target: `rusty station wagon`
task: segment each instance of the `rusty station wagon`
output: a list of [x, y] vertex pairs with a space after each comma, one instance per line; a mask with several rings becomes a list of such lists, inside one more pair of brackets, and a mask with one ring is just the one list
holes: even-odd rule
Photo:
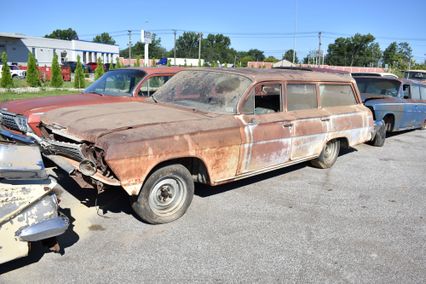
[[181, 217], [186, 211], [192, 201], [195, 182], [217, 185], [244, 178], [312, 159], [312, 165], [322, 168], [331, 167], [339, 155], [340, 146], [352, 146], [376, 139], [376, 129], [384, 129], [383, 124], [374, 122], [371, 111], [362, 104], [354, 80], [348, 75], [290, 70], [220, 69], [195, 69], [180, 72], [172, 78], [146, 102], [131, 102], [62, 108], [47, 112], [42, 118], [40, 127], [44, 137], [38, 140], [45, 155], [70, 173], [77, 171], [90, 178], [98, 185], [105, 184], [122, 187], [134, 198], [133, 209], [145, 221], [151, 223], [166, 223]]

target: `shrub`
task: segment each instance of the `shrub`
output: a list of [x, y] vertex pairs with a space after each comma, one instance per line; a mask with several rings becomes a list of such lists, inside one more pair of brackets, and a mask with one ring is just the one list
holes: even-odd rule
[[29, 53], [28, 58], [27, 67], [26, 80], [29, 86], [32, 87], [37, 87], [41, 85], [39, 74], [39, 72], [37, 68], [36, 61], [34, 55], [31, 53]]
[[95, 75], [94, 73], [95, 80], [99, 79], [104, 73], [103, 64], [102, 59], [99, 57], [98, 56], [97, 62], [97, 66], [95, 70]]
[[119, 57], [116, 57], [116, 67], [115, 68], [117, 69], [122, 67], [120, 62]]
[[53, 87], [61, 87], [63, 84], [64, 83], [63, 78], [61, 73], [61, 69], [58, 62], [58, 57], [56, 53], [56, 51], [53, 56], [51, 70], [52, 73], [50, 85]]
[[4, 88], [12, 88], [13, 86], [13, 82], [9, 67], [7, 63], [8, 61], [6, 52], [3, 52], [1, 56], [2, 60], [2, 67], [1, 74], [2, 76], [0, 82], [0, 86]]
[[78, 54], [77, 58], [77, 62], [74, 77], [74, 87], [77, 88], [84, 88], [85, 86], [85, 81], [82, 64], [81, 64], [80, 60], [80, 56]]
[[136, 63], [135, 61], [134, 67], [140, 67], [140, 56], [137, 56], [136, 59]]

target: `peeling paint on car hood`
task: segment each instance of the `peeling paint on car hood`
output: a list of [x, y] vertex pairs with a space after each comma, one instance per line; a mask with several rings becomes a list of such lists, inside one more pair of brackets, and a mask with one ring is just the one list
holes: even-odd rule
[[56, 133], [61, 134], [67, 137], [74, 137], [84, 141], [96, 142], [99, 137], [112, 133], [145, 126], [153, 126], [161, 124], [173, 122], [173, 123], [191, 120], [199, 120], [205, 118], [210, 118], [207, 114], [184, 109], [177, 108], [153, 103], [127, 102], [123, 103], [106, 104], [94, 106], [87, 106], [69, 107], [50, 111], [45, 114], [42, 120], [43, 125], [56, 125]]

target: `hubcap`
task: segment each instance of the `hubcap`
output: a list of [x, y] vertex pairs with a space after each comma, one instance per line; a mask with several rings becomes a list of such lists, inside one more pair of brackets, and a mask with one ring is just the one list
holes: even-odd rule
[[333, 143], [328, 143], [325, 148], [324, 151], [324, 158], [328, 159], [329, 158], [333, 155], [335, 148], [335, 144]]
[[150, 192], [148, 201], [150, 207], [152, 211], [158, 215], [166, 216], [171, 215], [181, 208], [186, 198], [187, 192], [187, 188], [184, 180], [179, 177], [175, 176], [165, 177], [155, 184], [154, 188]]

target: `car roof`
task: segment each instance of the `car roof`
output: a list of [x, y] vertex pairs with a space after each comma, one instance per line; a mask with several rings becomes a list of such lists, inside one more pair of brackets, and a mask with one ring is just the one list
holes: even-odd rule
[[322, 81], [345, 82], [352, 82], [353, 78], [348, 74], [350, 73], [345, 74], [326, 72], [322, 72], [306, 70], [277, 69], [268, 69], [246, 68], [195, 68], [187, 70], [218, 72], [234, 74], [243, 76], [248, 77], [254, 81], [268, 81], [272, 80], [285, 81], [314, 81], [318, 82]]
[[371, 76], [357, 76], [356, 75], [355, 80], [360, 79], [365, 79], [378, 80], [397, 81], [398, 81], [404, 84], [411, 84], [422, 85], [426, 86], [426, 83], [416, 80], [401, 78], [382, 77], [378, 76], [377, 77]]

